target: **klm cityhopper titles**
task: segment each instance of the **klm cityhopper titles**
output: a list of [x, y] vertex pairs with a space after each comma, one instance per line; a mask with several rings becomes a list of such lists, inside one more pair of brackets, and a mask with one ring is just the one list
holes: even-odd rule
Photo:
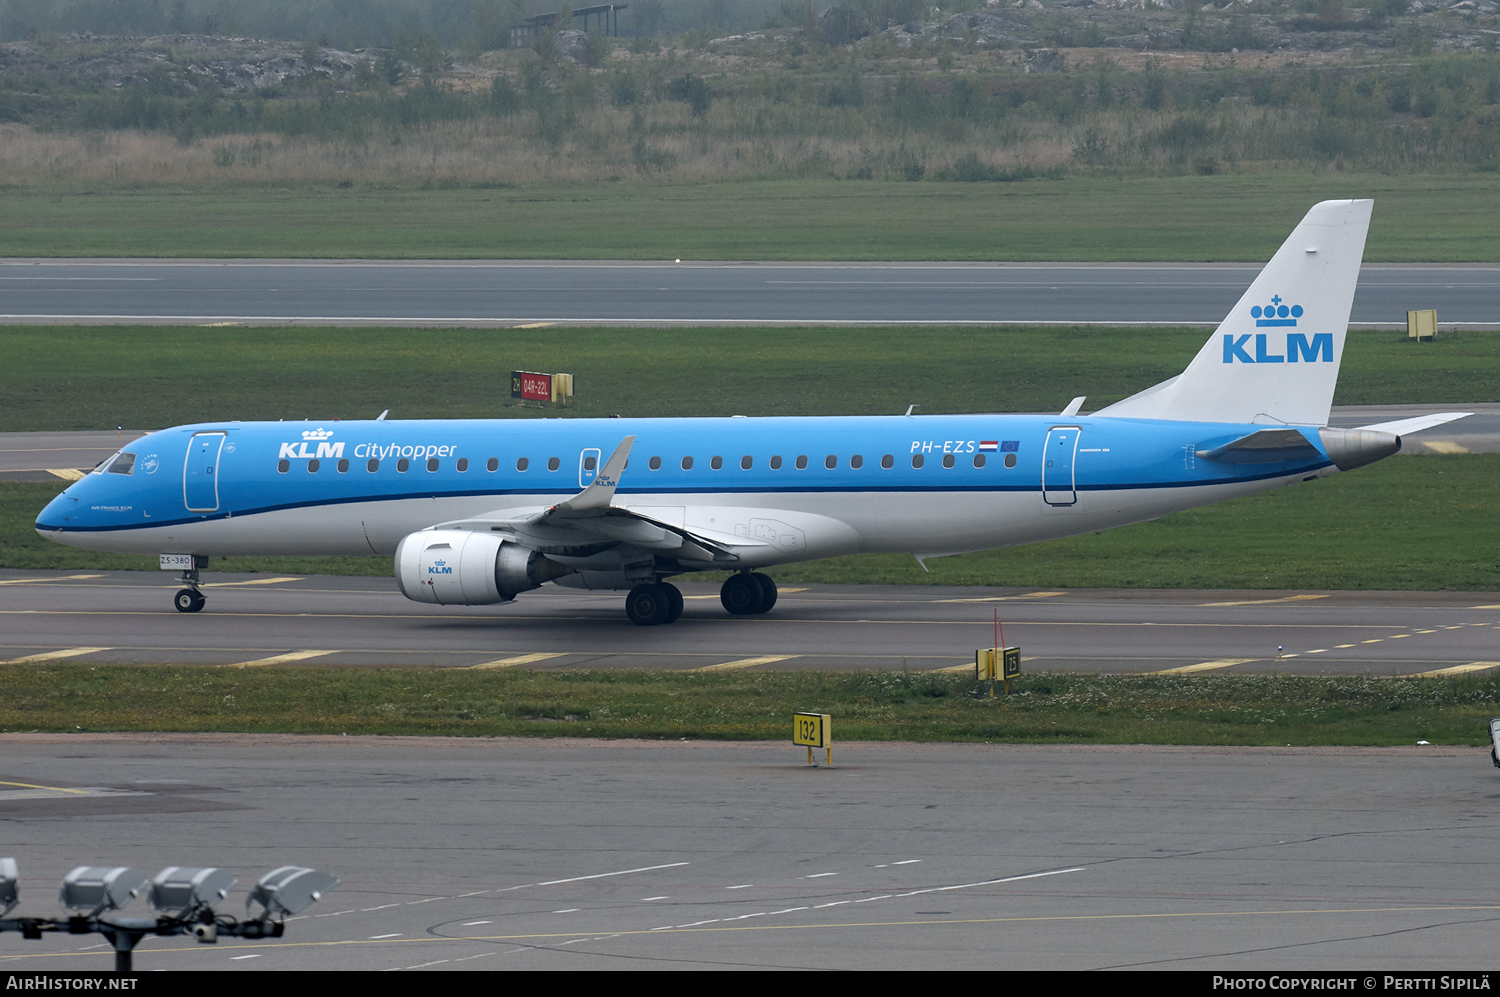
[[641, 626], [670, 623], [682, 612], [682, 595], [666, 578], [698, 571], [733, 571], [720, 596], [730, 614], [767, 613], [778, 596], [766, 566], [861, 552], [903, 552], [926, 558], [1089, 533], [1349, 469], [1396, 453], [1403, 433], [1457, 418], [1455, 413], [1347, 430], [1326, 427], [1371, 210], [1371, 201], [1329, 201], [1312, 209], [1182, 374], [1088, 416], [1074, 403], [1061, 414], [811, 418], [391, 421], [308, 424], [224, 422], [179, 427], [142, 437], [66, 490], [37, 518], [38, 533], [63, 544], [104, 551], [157, 554], [184, 573], [175, 606], [186, 613], [203, 608], [198, 574], [208, 557], [244, 555], [394, 555], [399, 589], [412, 600], [443, 605], [501, 604], [548, 581], [586, 589], [627, 589], [626, 614]]

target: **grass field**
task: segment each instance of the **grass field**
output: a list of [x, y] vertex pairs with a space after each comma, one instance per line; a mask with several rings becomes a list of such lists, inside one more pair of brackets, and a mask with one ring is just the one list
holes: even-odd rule
[[550, 672], [431, 669], [218, 668], [90, 665], [0, 666], [0, 731], [105, 730], [284, 732], [335, 734], [574, 736], [788, 741], [793, 711], [830, 713], [838, 740], [983, 741], [1260, 745], [1486, 744], [1487, 719], [1500, 709], [1500, 680], [1493, 676], [1463, 679], [1302, 678], [1282, 676], [1092, 676], [1057, 673], [1022, 676], [1012, 697], [983, 698], [973, 677], [931, 674], [782, 672], [715, 674], [634, 671]]
[[557, 258], [562, 259], [1252, 261], [1268, 259], [1311, 204], [1326, 198], [1374, 197], [1376, 208], [1365, 256], [1366, 261], [1500, 261], [1500, 183], [1495, 174], [1387, 175], [1327, 171], [1119, 179], [1092, 176], [1000, 183], [792, 180], [709, 183], [632, 182], [473, 189], [266, 187], [206, 191], [147, 188], [134, 191], [1, 187], [0, 257], [104, 256], [109, 257]]
[[[533, 417], [893, 414], [916, 402], [924, 413], [1059, 411], [1074, 395], [1087, 394], [1091, 411], [1180, 372], [1205, 341], [1205, 330], [1175, 328], [933, 327], [698, 329], [469, 329], [78, 327], [0, 326], [0, 432], [166, 426], [213, 420], [371, 418], [388, 408], [393, 419]], [[1401, 332], [1367, 332], [1350, 335], [1334, 404], [1465, 403], [1500, 399], [1500, 333], [1466, 332], [1416, 346]], [[508, 394], [512, 369], [572, 372], [578, 394], [563, 412], [514, 407]]]
[[[1332, 478], [1172, 515], [1153, 522], [1049, 543], [931, 560], [925, 573], [909, 556], [862, 555], [776, 567], [768, 572], [781, 582], [997, 585], [1064, 587], [1476, 590], [1500, 590], [1500, 527], [1495, 522], [1493, 497], [1500, 492], [1500, 454], [1435, 457], [1397, 457]], [[157, 569], [152, 557], [97, 553], [62, 547], [34, 534], [35, 515], [62, 487], [62, 483], [0, 483], [0, 567], [36, 569]], [[234, 558], [213, 561], [210, 570], [391, 575], [390, 558]]]

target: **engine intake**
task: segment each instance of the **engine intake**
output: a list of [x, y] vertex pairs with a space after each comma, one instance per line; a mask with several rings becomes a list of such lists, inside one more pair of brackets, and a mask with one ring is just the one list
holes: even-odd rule
[[426, 530], [408, 535], [399, 543], [395, 556], [397, 583], [403, 595], [414, 601], [443, 605], [484, 605], [511, 601], [519, 592], [534, 589], [545, 582], [569, 573], [572, 569], [546, 558], [536, 551], [496, 534], [461, 530]]

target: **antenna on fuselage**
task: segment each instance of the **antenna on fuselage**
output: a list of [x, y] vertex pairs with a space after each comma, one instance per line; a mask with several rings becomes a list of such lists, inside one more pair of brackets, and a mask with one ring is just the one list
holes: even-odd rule
[[911, 417], [915, 408], [920, 407], [918, 404], [910, 404], [905, 414], [907, 417]]
[[382, 411], [379, 416], [377, 416], [375, 421], [384, 421], [390, 410], [388, 409]]

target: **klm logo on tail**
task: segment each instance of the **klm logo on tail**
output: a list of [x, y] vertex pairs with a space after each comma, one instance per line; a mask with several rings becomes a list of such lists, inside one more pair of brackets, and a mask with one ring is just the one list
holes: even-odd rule
[[[1223, 364], [1229, 364], [1237, 362], [1249, 364], [1264, 363], [1333, 362], [1333, 337], [1331, 333], [1319, 333], [1309, 336], [1302, 333], [1286, 333], [1282, 344], [1270, 342], [1272, 334], [1256, 333], [1240, 335], [1224, 334], [1223, 339]], [[1300, 305], [1286, 306], [1279, 295], [1274, 295], [1269, 306], [1253, 306], [1250, 311], [1257, 328], [1272, 327], [1296, 327], [1305, 310]], [[1247, 347], [1254, 335], [1253, 355]], [[1271, 352], [1278, 347], [1283, 348], [1281, 353]]]

